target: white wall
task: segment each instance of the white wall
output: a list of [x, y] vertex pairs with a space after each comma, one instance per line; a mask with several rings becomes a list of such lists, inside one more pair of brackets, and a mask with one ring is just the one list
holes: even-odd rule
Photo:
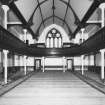
[[101, 53], [100, 53], [96, 55], [96, 66], [101, 66]]
[[62, 57], [60, 58], [45, 58], [45, 66], [62, 66], [63, 64], [63, 58]]
[[[64, 29], [62, 27], [55, 24], [53, 24], [51, 25], [46, 28], [45, 29], [42, 33], [39, 38], [38, 43], [45, 43], [46, 38], [48, 31], [52, 29], [53, 28], [57, 28], [55, 29], [59, 30], [60, 34], [61, 32], [63, 44], [64, 42], [67, 43], [68, 42], [69, 44], [70, 41], [68, 36]], [[63, 65], [63, 61], [62, 57], [60, 58], [45, 58], [45, 66], [62, 66]], [[53, 70], [55, 69], [53, 68], [52, 68]], [[62, 68], [57, 68], [60, 69]], [[55, 70], [57, 70], [56, 68]], [[49, 68], [49, 70], [50, 70], [50, 69]]]
[[29, 44], [34, 44], [35, 40], [33, 39], [31, 34], [28, 33], [27, 36], [27, 38], [29, 42]]
[[81, 65], [81, 61], [80, 63], [81, 60], [81, 57], [74, 57], [74, 66], [80, 66]]
[[27, 62], [27, 66], [34, 66], [34, 57], [28, 57]]
[[88, 65], [90, 66], [94, 66], [94, 55], [90, 55], [89, 57], [88, 55]]
[[38, 42], [39, 43], [45, 43], [47, 33], [49, 33], [47, 32], [53, 28], [55, 28], [61, 32], [62, 37], [62, 41], [68, 43], [66, 42], [70, 42], [69, 38], [67, 34], [64, 29], [60, 26], [55, 24], [53, 24], [51, 25], [44, 29], [44, 30], [40, 36]]
[[60, 66], [62, 67], [53, 68], [49, 68], [45, 67], [45, 70], [63, 70], [63, 63], [64, 65], [63, 57], [59, 57], [61, 58], [45, 58], [45, 66], [50, 66], [48, 67], [53, 66]]

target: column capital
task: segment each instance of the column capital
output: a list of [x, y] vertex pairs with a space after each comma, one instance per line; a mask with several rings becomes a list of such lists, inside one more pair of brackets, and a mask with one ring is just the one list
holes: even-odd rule
[[24, 40], [26, 44], [27, 36], [27, 29], [23, 29], [24, 35]]
[[10, 9], [9, 8], [7, 5], [2, 5], [3, 10], [6, 12]]
[[27, 29], [23, 29], [24, 33], [27, 33]]
[[65, 56], [63, 56], [63, 59], [65, 59]]
[[81, 28], [81, 33], [82, 31], [81, 35], [82, 43], [84, 42], [84, 34], [85, 28]]
[[85, 55], [81, 55], [81, 58], [84, 59], [85, 57]]
[[24, 59], [25, 58], [28, 56], [24, 55]]
[[104, 9], [105, 7], [105, 3], [101, 3], [99, 7], [100, 9]]
[[101, 49], [100, 52], [103, 53], [104, 52], [105, 54], [105, 49]]
[[3, 50], [4, 55], [5, 54], [8, 54], [10, 52], [7, 50]]
[[85, 30], [85, 28], [81, 28], [81, 31], [84, 32]]
[[45, 57], [42, 57], [42, 59], [45, 59]]
[[45, 69], [45, 57], [42, 57], [42, 70], [44, 73]]

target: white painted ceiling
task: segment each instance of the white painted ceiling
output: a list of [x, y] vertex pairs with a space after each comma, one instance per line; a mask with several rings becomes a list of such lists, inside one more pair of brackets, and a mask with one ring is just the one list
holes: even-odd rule
[[[82, 20], [89, 8], [92, 4], [94, 0], [16, 0], [15, 3], [20, 12], [28, 23], [33, 23], [30, 26], [32, 30], [35, 34], [35, 35], [39, 34], [48, 26], [52, 24], [56, 24], [59, 25], [64, 28], [64, 29], [68, 35], [69, 35], [75, 31], [77, 27], [77, 24], [75, 24], [76, 19], [75, 16], [76, 15], [80, 22]], [[10, 10], [8, 15], [9, 15], [8, 21], [19, 21], [13, 12]], [[99, 15], [95, 15], [98, 13], [97, 12], [96, 10], [95, 12], [90, 19], [91, 20], [95, 19], [96, 21], [98, 17], [96, 17]], [[51, 9], [54, 7], [56, 9]], [[68, 5], [69, 3], [69, 7]], [[54, 19], [53, 17], [54, 15]], [[87, 29], [89, 29], [88, 27]]]
[[[72, 10], [70, 9], [72, 8], [80, 21], [84, 16], [89, 8], [93, 2], [93, 0], [17, 0], [15, 3], [18, 8], [20, 11], [22, 15], [23, 15], [27, 22], [29, 21], [32, 15], [33, 14], [33, 17], [31, 21], [32, 21], [33, 25], [31, 27], [35, 34], [36, 33], [37, 33], [39, 27], [39, 31], [41, 31], [46, 27], [49, 25], [53, 24], [53, 16], [54, 14], [55, 15], [54, 19], [54, 23], [59, 25], [63, 27], [67, 32], [69, 34], [71, 33], [68, 31], [71, 30], [71, 32], [74, 32], [77, 26], [74, 22], [75, 22], [75, 18]], [[67, 10], [67, 6], [66, 3], [70, 3], [68, 4], [72, 7], [70, 8], [69, 6]], [[53, 11], [52, 7], [54, 6], [55, 7], [54, 12], [54, 13], [53, 15]], [[38, 7], [38, 3], [40, 4]], [[35, 11], [34, 15], [33, 13], [34, 11]], [[45, 21], [44, 23], [41, 21]], [[65, 22], [62, 21], [65, 20]], [[54, 1], [54, 5], [53, 3]], [[35, 10], [36, 8], [36, 11]], [[69, 29], [68, 28], [69, 26]], [[66, 28], [68, 29], [65, 29]]]

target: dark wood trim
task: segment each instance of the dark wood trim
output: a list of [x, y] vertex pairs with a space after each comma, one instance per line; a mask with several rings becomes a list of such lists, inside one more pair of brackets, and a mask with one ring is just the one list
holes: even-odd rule
[[86, 22], [97, 8], [99, 8], [97, 7], [101, 4], [102, 0], [94, 0], [93, 4], [92, 4], [83, 18], [79, 24], [77, 28], [73, 34], [72, 33], [72, 38], [75, 38], [76, 35], [79, 30], [85, 26]]
[[12, 34], [6, 30], [1, 26], [0, 27], [0, 48], [6, 49], [11, 51], [22, 55], [33, 56], [39, 57], [46, 56], [58, 57], [67, 56], [65, 57], [70, 56], [68, 57], [75, 56], [79, 56], [83, 54], [88, 54], [88, 53], [97, 51], [101, 49], [105, 48], [105, 34], [104, 36], [105, 31], [105, 27], [101, 29], [92, 36], [85, 41], [83, 41], [85, 42], [79, 45], [80, 46], [75, 46], [68, 48], [39, 48], [31, 47], [31, 46], [26, 44]]
[[31, 34], [33, 37], [34, 39], [35, 34], [30, 27], [28, 23], [24, 18], [23, 16], [20, 12], [16, 5], [14, 3], [10, 3], [9, 6], [16, 15], [20, 20], [23, 24], [23, 27], [27, 29], [28, 29], [28, 30]]
[[[41, 70], [41, 64], [42, 66], [41, 61], [41, 59], [35, 59], [34, 62], [34, 66], [35, 64], [34, 68], [35, 66], [34, 70]], [[36, 64], [37, 60], [39, 63], [39, 67], [37, 67], [37, 62]]]
[[51, 65], [47, 66], [44, 67], [46, 68], [63, 68], [63, 65], [60, 66], [56, 65], [53, 66]]

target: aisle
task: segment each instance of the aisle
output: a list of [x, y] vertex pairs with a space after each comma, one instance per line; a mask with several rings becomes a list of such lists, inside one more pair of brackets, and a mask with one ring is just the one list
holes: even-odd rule
[[34, 75], [26, 81], [9, 92], [1, 97], [0, 98], [0, 105], [104, 105], [105, 103], [105, 95], [96, 90], [85, 83], [76, 77], [76, 76], [69, 72], [64, 73], [61, 71], [47, 71], [44, 73], [40, 72]]

